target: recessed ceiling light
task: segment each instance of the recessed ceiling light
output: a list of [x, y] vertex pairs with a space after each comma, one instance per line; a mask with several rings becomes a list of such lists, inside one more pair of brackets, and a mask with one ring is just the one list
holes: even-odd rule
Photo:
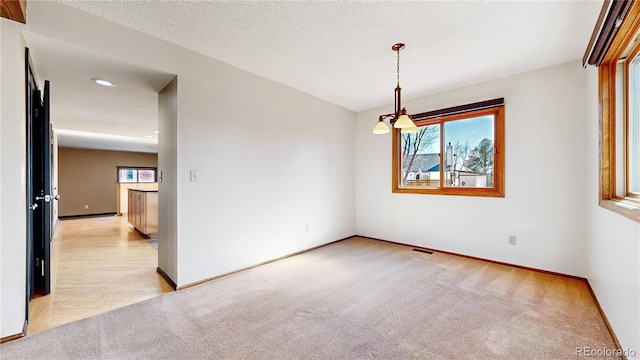
[[100, 85], [108, 87], [115, 87], [115, 84], [107, 80], [98, 78], [92, 78], [91, 80]]
[[151, 135], [147, 135], [144, 137], [148, 138], [152, 138], [152, 136]]
[[155, 134], [159, 134], [159, 130], [155, 130], [154, 132]]

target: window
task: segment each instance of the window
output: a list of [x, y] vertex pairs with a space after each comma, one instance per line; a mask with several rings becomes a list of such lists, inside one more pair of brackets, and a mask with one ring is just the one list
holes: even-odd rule
[[627, 178], [626, 195], [638, 198], [640, 197], [640, 44], [638, 44], [629, 57], [625, 73], [626, 94], [627, 104], [626, 144], [628, 157], [626, 162], [627, 170]]
[[413, 120], [419, 130], [415, 133], [403, 133], [394, 127], [393, 142], [393, 193], [408, 193], [479, 196], [504, 197], [504, 99], [496, 99], [488, 101], [412, 115]]
[[640, 48], [640, 2], [635, 2], [605, 2], [588, 48], [583, 59], [583, 63], [598, 66], [599, 109], [600, 123], [600, 160], [599, 205], [640, 223], [640, 63], [639, 54]]
[[117, 178], [119, 183], [149, 183], [156, 182], [157, 176], [156, 178], [157, 168], [137, 167], [117, 167]]

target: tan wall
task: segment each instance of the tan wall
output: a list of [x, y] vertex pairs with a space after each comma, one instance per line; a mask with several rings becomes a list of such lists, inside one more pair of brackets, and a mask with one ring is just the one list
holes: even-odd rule
[[[59, 216], [66, 216], [111, 213], [117, 213], [117, 166], [157, 167], [157, 153], [144, 153], [66, 148], [60, 147], [58, 155], [59, 193], [62, 197], [59, 201]], [[89, 209], [84, 209], [87, 204]]]

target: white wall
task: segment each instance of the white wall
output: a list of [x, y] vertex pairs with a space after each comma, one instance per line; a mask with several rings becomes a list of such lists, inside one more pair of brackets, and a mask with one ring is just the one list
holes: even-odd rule
[[[389, 108], [376, 109], [357, 114], [356, 232], [361, 235], [397, 241], [583, 277], [588, 279], [622, 346], [634, 350], [640, 357], [640, 225], [598, 206], [598, 128], [597, 73], [594, 69], [584, 70], [577, 61], [408, 101], [404, 105], [413, 113], [505, 96], [506, 106], [506, 175], [506, 195], [504, 199], [403, 194], [391, 194], [391, 137], [371, 135], [371, 131], [380, 113], [389, 113]], [[507, 234], [516, 234], [518, 243], [515, 247], [507, 245]]]
[[598, 135], [597, 71], [593, 70], [589, 72], [588, 93], [588, 101], [589, 117], [586, 123], [588, 139], [586, 154], [589, 160], [587, 170], [588, 187], [587, 191], [588, 209], [586, 223], [588, 230], [587, 278], [595, 293], [598, 300], [623, 347], [635, 350], [636, 358], [640, 358], [640, 224], [598, 206]]
[[[356, 144], [357, 184], [356, 232], [361, 235], [390, 240], [573, 275], [585, 276], [585, 209], [587, 189], [583, 179], [587, 176], [585, 150], [587, 143], [585, 124], [585, 96], [586, 74], [577, 61], [428, 96], [403, 103], [410, 113], [415, 113], [501, 97], [505, 97], [505, 198], [496, 198], [402, 194], [391, 194], [391, 135], [373, 135], [371, 131], [379, 114], [391, 112], [391, 107], [375, 109], [357, 114]], [[517, 235], [517, 246], [507, 244], [508, 234]]]
[[21, 34], [22, 25], [0, 17], [1, 38], [0, 45], [1, 49], [0, 74], [2, 79], [0, 91], [0, 127], [2, 135], [0, 146], [0, 171], [2, 175], [0, 179], [0, 225], [0, 296], [0, 337], [21, 333], [25, 317], [26, 267], [26, 182], [25, 178], [26, 154], [25, 102], [24, 41]]
[[158, 171], [162, 174], [159, 178], [159, 201], [158, 214], [159, 218], [158, 251], [158, 266], [170, 279], [177, 279], [178, 273], [177, 263], [178, 259], [177, 232], [177, 203], [178, 199], [177, 188], [178, 181], [177, 175], [177, 78], [174, 78], [160, 93], [158, 97], [158, 123], [159, 135]]
[[[3, 91], [2, 86], [2, 71], [4, 70], [2, 66], [3, 62], [2, 60], [3, 48], [4, 41], [2, 39], [3, 27], [1, 22], [0, 24], [0, 150], [2, 150], [2, 121], [3, 117], [2, 108], [3, 110], [2, 102], [5, 100], [2, 96]], [[2, 164], [3, 160], [0, 154], [0, 269], [3, 269], [3, 250], [2, 224], [3, 216], [2, 218], [3, 213], [2, 209], [3, 205], [2, 200]], [[1, 311], [3, 302], [3, 279], [0, 273], [0, 339], [3, 333], [2, 326], [2, 322], [3, 312]]]
[[[391, 106], [357, 114], [355, 123], [351, 112], [248, 73], [55, 2], [33, 2], [29, 9], [29, 30], [163, 71], [178, 75], [175, 172], [170, 168], [162, 176], [175, 176], [176, 195], [176, 274], [169, 274], [179, 286], [351, 235], [355, 233], [581, 276], [588, 276], [623, 345], [637, 347], [638, 324], [625, 316], [638, 315], [638, 226], [596, 207], [594, 184], [582, 180], [595, 176], [597, 129], [593, 129], [594, 113], [592, 93], [586, 90], [593, 76], [576, 62], [534, 71], [405, 102], [411, 113], [500, 97], [506, 97], [506, 198], [492, 198], [391, 194], [391, 137], [370, 134], [379, 113], [389, 113]], [[2, 275], [14, 267], [24, 272], [23, 240], [24, 218], [6, 220], [5, 194], [16, 196], [24, 182], [2, 179]], [[24, 298], [24, 284], [12, 279], [8, 286], [2, 279], [2, 337], [23, 325], [15, 319]], [[1, 173], [25, 162], [12, 158], [23, 156], [24, 142], [16, 136], [7, 147], [3, 105]], [[5, 44], [3, 32], [2, 85], [5, 89]], [[189, 182], [189, 170], [198, 170], [199, 182]], [[506, 245], [509, 233], [517, 236], [517, 246]], [[21, 242], [6, 241], [5, 232]], [[7, 125], [16, 133], [17, 122]], [[586, 218], [595, 223], [585, 226]]]
[[[355, 176], [354, 113], [287, 87], [94, 16], [55, 2], [33, 2], [28, 11], [28, 30], [178, 76], [177, 123], [176, 127], [177, 155], [177, 274], [173, 280], [180, 286], [355, 234], [355, 199], [354, 192]], [[199, 182], [189, 182], [189, 170], [198, 170]], [[309, 233], [305, 232], [305, 225], [309, 225]]]
[[[227, 272], [352, 235], [354, 231], [354, 113], [233, 68], [219, 70], [212, 67], [213, 62], [193, 62], [191, 74], [178, 73], [178, 216], [179, 220], [178, 237], [179, 258], [178, 265], [178, 285], [190, 283], [213, 275]], [[189, 182], [189, 170], [198, 170], [199, 182]], [[203, 76], [212, 73], [216, 73], [215, 78]], [[190, 83], [204, 86], [181, 86]], [[310, 231], [305, 233], [307, 223]]]

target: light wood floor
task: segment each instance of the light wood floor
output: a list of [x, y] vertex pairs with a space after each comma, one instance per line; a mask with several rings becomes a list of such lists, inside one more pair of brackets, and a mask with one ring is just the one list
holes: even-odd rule
[[78, 320], [148, 299], [172, 291], [171, 287], [156, 273], [157, 263], [157, 251], [127, 223], [126, 213], [125, 216], [111, 216], [64, 220], [60, 221], [51, 244], [51, 294], [33, 299], [30, 303], [30, 308], [28, 334], [30, 334]]

